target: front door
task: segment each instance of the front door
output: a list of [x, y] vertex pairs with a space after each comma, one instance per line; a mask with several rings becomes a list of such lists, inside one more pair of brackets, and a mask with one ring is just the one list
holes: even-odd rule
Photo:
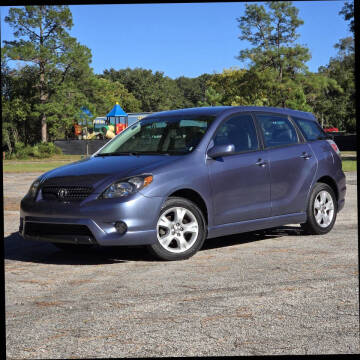
[[242, 113], [243, 114], [234, 115], [220, 125], [213, 139], [210, 144], [209, 148], [215, 145], [234, 144], [236, 153], [215, 159], [208, 159], [207, 162], [210, 183], [212, 191], [214, 214], [214, 224], [217, 225], [261, 218], [270, 216], [270, 177], [267, 151], [261, 151], [253, 119], [251, 115]]

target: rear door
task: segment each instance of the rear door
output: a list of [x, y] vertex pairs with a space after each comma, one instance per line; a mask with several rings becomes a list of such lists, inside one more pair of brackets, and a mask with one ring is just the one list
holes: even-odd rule
[[271, 203], [271, 216], [275, 216], [296, 213], [305, 211], [306, 205], [306, 198], [316, 171], [317, 161], [315, 156], [310, 146], [302, 140], [300, 133], [289, 118], [285, 115], [266, 113], [255, 113], [260, 131], [263, 137], [264, 147], [270, 163]]
[[212, 192], [215, 225], [231, 223], [247, 220], [268, 217], [270, 216], [270, 177], [266, 152], [262, 151], [253, 118], [250, 113], [243, 113], [233, 115], [222, 123], [219, 127], [209, 145], [208, 149], [215, 145], [234, 144], [236, 153], [215, 159], [207, 159], [207, 164]]

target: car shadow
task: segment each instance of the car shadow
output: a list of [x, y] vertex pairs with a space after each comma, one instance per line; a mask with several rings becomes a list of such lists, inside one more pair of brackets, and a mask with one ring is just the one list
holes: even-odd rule
[[201, 250], [207, 250], [235, 245], [238, 244], [243, 244], [258, 241], [285, 236], [294, 236], [303, 235], [303, 231], [300, 227], [290, 226], [282, 226], [280, 227], [274, 228], [255, 231], [219, 237], [206, 240]]
[[[94, 265], [120, 263], [124, 263], [130, 261], [140, 261], [153, 262], [158, 261], [147, 250], [144, 246], [123, 246], [86, 248], [79, 252], [70, 253], [62, 251], [52, 244], [35, 241], [25, 240], [20, 236], [18, 232], [15, 232], [4, 238], [4, 254], [5, 260], [10, 260], [39, 263], [47, 264], [70, 265]], [[213, 249], [226, 247], [237, 244], [243, 244], [273, 238], [284, 236], [296, 236], [302, 234], [300, 227], [284, 226], [276, 228], [239, 234], [237, 234], [209, 239], [204, 244], [200, 251], [204, 251]]]
[[82, 248], [81, 252], [77, 251], [73, 253], [60, 250], [53, 244], [45, 242], [25, 240], [20, 236], [18, 232], [15, 232], [4, 238], [4, 254], [5, 260], [10, 260], [48, 264], [69, 265], [95, 265], [119, 263], [130, 261], [155, 261], [144, 247], [133, 247], [129, 246], [115, 247], [96, 247]]

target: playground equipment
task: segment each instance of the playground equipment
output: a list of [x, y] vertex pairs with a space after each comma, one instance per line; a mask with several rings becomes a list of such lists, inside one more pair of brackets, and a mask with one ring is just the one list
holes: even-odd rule
[[110, 139], [116, 136], [114, 126], [110, 124], [111, 125], [105, 125], [101, 127], [101, 132], [104, 137]]
[[106, 116], [106, 118], [96, 118], [93, 122], [93, 132], [97, 135], [94, 135], [90, 138], [99, 137], [106, 138], [110, 139], [114, 137], [122, 131], [128, 126], [128, 116], [121, 107], [117, 101], [115, 105], [112, 109]]
[[81, 108], [81, 113], [77, 116], [78, 120], [74, 123], [72, 132], [75, 138], [82, 139], [110, 139], [114, 137], [133, 123], [152, 113], [131, 113], [127, 114], [121, 107], [117, 101], [115, 105], [112, 109], [105, 117], [98, 117], [91, 121], [89, 118], [93, 116], [88, 109], [84, 107]]
[[[116, 135], [125, 129], [128, 125], [128, 116], [125, 112], [121, 107], [117, 101], [115, 105], [112, 109], [106, 116], [107, 117], [106, 122], [109, 127], [106, 130], [107, 130], [104, 136], [113, 138]], [[102, 132], [105, 133], [105, 129], [102, 128]], [[114, 125], [116, 129], [114, 129], [112, 125]], [[113, 129], [109, 128], [112, 127]]]

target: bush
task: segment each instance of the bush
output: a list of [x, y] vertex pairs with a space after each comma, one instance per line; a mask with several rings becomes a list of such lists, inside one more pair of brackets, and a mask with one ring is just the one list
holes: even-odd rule
[[47, 142], [49, 143], [41, 143], [37, 145], [39, 149], [40, 153], [45, 154], [49, 154], [49, 156], [51, 156], [55, 154], [62, 154], [62, 152], [60, 148], [55, 146], [52, 142]]
[[17, 142], [14, 147], [14, 151], [12, 154], [6, 153], [6, 159], [18, 159], [41, 158], [48, 158], [56, 154], [62, 154], [61, 148], [56, 147], [52, 142], [46, 143], [40, 143], [33, 146], [28, 145], [26, 146], [21, 142]]

